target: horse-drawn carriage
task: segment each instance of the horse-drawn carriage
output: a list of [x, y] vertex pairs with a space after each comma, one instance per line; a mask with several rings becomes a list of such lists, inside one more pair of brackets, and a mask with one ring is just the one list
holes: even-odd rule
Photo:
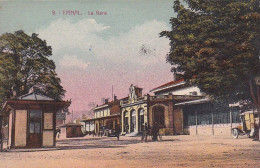
[[153, 132], [155, 131], [151, 128], [147, 128], [149, 129], [147, 130], [142, 131], [142, 135], [141, 139], [142, 141], [146, 141], [153, 140], [154, 133], [156, 135], [157, 137], [156, 139], [160, 141], [162, 141], [162, 129], [159, 128], [159, 131]]

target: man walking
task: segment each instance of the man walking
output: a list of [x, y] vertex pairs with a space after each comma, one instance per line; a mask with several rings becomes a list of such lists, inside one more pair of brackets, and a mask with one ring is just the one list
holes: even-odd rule
[[143, 140], [146, 142], [147, 142], [147, 140], [149, 128], [147, 124], [148, 123], [145, 123], [144, 128]]
[[120, 132], [120, 127], [118, 123], [115, 127], [115, 134], [117, 138], [117, 140], [119, 140]]

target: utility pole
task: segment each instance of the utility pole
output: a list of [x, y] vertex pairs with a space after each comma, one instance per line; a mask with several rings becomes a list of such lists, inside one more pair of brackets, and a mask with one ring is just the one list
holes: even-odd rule
[[113, 100], [113, 84], [112, 86], [112, 102]]
[[72, 123], [74, 123], [74, 121], [73, 118], [74, 120], [73, 115], [73, 109], [72, 111]]

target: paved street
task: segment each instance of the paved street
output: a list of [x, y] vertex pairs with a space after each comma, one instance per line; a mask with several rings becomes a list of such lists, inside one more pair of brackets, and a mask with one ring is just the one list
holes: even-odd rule
[[256, 142], [246, 138], [246, 136], [235, 139], [231, 137], [203, 136], [164, 136], [162, 142], [148, 142], [144, 143], [140, 141], [140, 137], [120, 137], [120, 141], [117, 141], [115, 137], [95, 137], [87, 136], [82, 138], [78, 138], [62, 140], [58, 140], [56, 148], [33, 150], [16, 150], [0, 153], [0, 168], [12, 168], [16, 167], [23, 168], [35, 167], [40, 168], [67, 168], [96, 167], [100, 168], [113, 167], [178, 167], [240, 167], [238, 168], [247, 167], [255, 168], [260, 167], [259, 163], [260, 159], [260, 142]]

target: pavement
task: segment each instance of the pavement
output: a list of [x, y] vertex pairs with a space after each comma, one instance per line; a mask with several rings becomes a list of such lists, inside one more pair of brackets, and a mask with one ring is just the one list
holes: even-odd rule
[[118, 168], [166, 168], [170, 167], [179, 168], [206, 168], [210, 167], [237, 168], [260, 168], [260, 141], [253, 141], [245, 136], [242, 136], [237, 139], [234, 139], [230, 136], [197, 136], [181, 135], [179, 136], [163, 136], [162, 141], [153, 142], [148, 138], [148, 142], [142, 142], [140, 137], [129, 137], [121, 136], [119, 141], [117, 141], [116, 137], [96, 137], [88, 136], [76, 138], [57, 140], [56, 148], [42, 148], [35, 150], [26, 150], [18, 149], [0, 153], [0, 168], [28, 168], [32, 167], [43, 168], [111, 168], [109, 167]]

